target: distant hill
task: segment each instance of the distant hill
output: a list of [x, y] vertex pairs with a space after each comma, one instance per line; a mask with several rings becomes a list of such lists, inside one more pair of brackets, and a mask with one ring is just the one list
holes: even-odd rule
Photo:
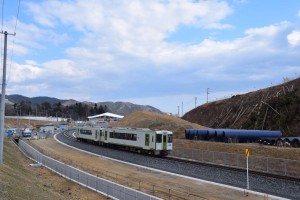
[[166, 114], [163, 114], [145, 111], [141, 111], [137, 112], [133, 112], [125, 116], [121, 121], [117, 122], [114, 126], [119, 127], [127, 127], [144, 128], [148, 128], [154, 130], [156, 129], [161, 130], [168, 130], [173, 132], [174, 136], [174, 138], [183, 138], [185, 137], [184, 133], [186, 128], [203, 128], [203, 126], [193, 123], [184, 120], [174, 116], [170, 116]]
[[162, 113], [160, 110], [154, 107], [147, 105], [139, 105], [128, 102], [99, 102], [101, 103], [97, 103], [99, 107], [100, 105], [104, 106], [107, 106], [108, 110], [113, 113], [115, 113], [121, 115], [126, 115], [129, 113], [135, 112], [138, 111], [148, 111], [153, 112]]
[[[108, 111], [117, 114], [122, 115], [126, 115], [132, 112], [139, 111], [148, 111], [153, 112], [162, 113], [160, 110], [154, 107], [147, 105], [139, 105], [128, 102], [99, 102], [98, 101], [97, 106], [106, 106], [108, 109]], [[51, 104], [55, 104], [59, 102], [61, 102], [63, 106], [69, 106], [78, 103], [86, 104], [90, 106], [94, 106], [96, 104], [92, 102], [81, 102], [71, 99], [67, 100], [63, 100], [55, 98], [49, 97], [33, 97], [31, 98], [24, 96], [16, 94], [12, 94], [14, 95], [7, 95], [8, 100], [9, 100], [14, 103], [19, 103], [23, 101], [26, 102], [31, 102], [32, 105], [39, 104], [43, 104], [41, 103], [47, 102]]]
[[300, 136], [300, 78], [275, 86], [267, 88], [241, 95], [237, 95], [230, 98], [209, 103], [198, 107], [186, 113], [182, 118], [191, 122], [214, 128], [226, 128], [249, 129], [276, 130], [281, 130], [285, 136]]
[[51, 103], [49, 104], [54, 104], [59, 102], [63, 102], [67, 100], [61, 100], [56, 98], [48, 97], [42, 96], [44, 97], [33, 97], [31, 98], [16, 94], [12, 94], [14, 95], [6, 95], [9, 100], [16, 103], [20, 103], [21, 101], [28, 102], [28, 101], [32, 103], [33, 104], [40, 104], [46, 102]]

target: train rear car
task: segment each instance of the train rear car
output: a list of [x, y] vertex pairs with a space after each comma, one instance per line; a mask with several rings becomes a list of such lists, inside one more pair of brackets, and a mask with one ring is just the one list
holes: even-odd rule
[[76, 140], [86, 141], [90, 141], [94, 143], [98, 143], [100, 139], [99, 137], [100, 133], [102, 130], [102, 128], [86, 127], [78, 127], [76, 128], [75, 137], [78, 139]]

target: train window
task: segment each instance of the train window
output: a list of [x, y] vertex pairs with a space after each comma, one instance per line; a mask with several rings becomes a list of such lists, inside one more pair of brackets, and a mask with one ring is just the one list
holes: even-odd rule
[[137, 134], [126, 133], [116, 132], [110, 132], [110, 138], [113, 138], [127, 140], [131, 140], [136, 141], [137, 139]]
[[168, 143], [172, 143], [173, 139], [173, 135], [168, 135]]
[[80, 134], [91, 135], [92, 135], [92, 131], [91, 130], [87, 130], [81, 129], [80, 132]]
[[156, 139], [157, 143], [161, 143], [162, 141], [162, 135], [161, 134], [157, 134], [157, 138]]
[[137, 139], [137, 134], [133, 134], [133, 139], [132, 140], [136, 141]]
[[154, 137], [152, 135], [152, 142], [154, 142]]
[[100, 136], [104, 136], [102, 134], [102, 130], [100, 130]]

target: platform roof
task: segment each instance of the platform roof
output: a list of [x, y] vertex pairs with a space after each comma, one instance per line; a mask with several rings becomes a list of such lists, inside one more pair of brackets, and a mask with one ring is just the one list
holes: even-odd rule
[[88, 119], [91, 119], [104, 117], [117, 118], [122, 119], [124, 116], [111, 113], [107, 112], [102, 114], [91, 116], [89, 116]]

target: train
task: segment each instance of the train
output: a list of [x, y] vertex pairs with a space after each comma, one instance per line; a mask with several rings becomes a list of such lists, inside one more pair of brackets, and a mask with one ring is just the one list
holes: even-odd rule
[[281, 146], [285, 146], [300, 147], [300, 137], [282, 137], [281, 131], [259, 130], [235, 129], [226, 129], [216, 128], [218, 129], [210, 128], [205, 128], [195, 129], [191, 128], [185, 130], [185, 138], [191, 140], [207, 140], [207, 141], [211, 140], [221, 142], [232, 142], [236, 143], [241, 142], [241, 143], [246, 142], [255, 142], [263, 144]]
[[119, 148], [140, 153], [153, 155], [160, 156], [164, 156], [169, 155], [173, 148], [173, 132], [164, 130], [151, 130], [147, 128], [141, 128], [113, 127], [76, 127], [75, 137], [78, 139], [76, 140], [90, 142], [103, 146], [106, 146]]

